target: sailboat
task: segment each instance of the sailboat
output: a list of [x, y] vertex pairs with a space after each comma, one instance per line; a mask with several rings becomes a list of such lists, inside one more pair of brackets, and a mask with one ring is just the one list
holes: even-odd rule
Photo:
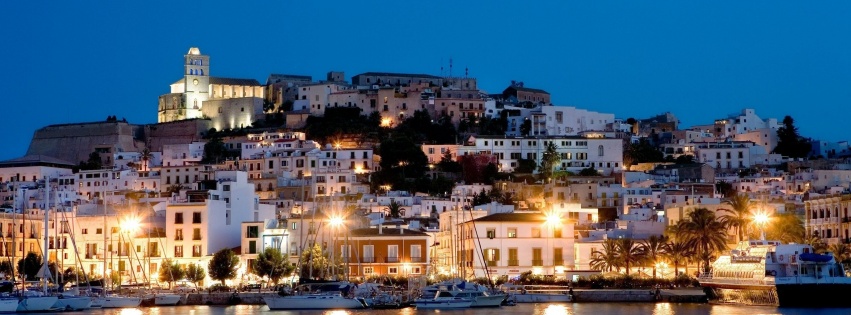
[[[46, 294], [47, 290], [47, 275], [49, 275], [49, 271], [47, 267], [47, 248], [46, 243], [47, 241], [45, 233], [45, 244], [43, 251], [44, 263], [40, 272], [43, 280], [43, 291], [32, 291], [24, 289], [25, 290], [20, 291], [19, 302], [16, 311], [19, 312], [40, 312], [50, 310], [59, 298], [56, 296], [50, 296]], [[47, 178], [45, 178], [45, 188], [46, 192], [49, 191], [49, 182]], [[22, 219], [24, 218], [26, 205], [22, 209]], [[47, 225], [47, 221], [45, 218], [45, 228]], [[25, 226], [22, 227], [26, 233]], [[50, 200], [45, 200], [47, 204]], [[47, 213], [46, 206], [44, 212]], [[47, 192], [45, 196], [49, 196]], [[24, 205], [27, 203], [24, 200]]]
[[[80, 296], [73, 291], [69, 292], [62, 292], [57, 295], [58, 299], [51, 308], [61, 310], [76, 311], [85, 310], [91, 308], [92, 300], [89, 296]], [[42, 257], [47, 257], [49, 234], [48, 224], [49, 216], [49, 199], [47, 199], [44, 214], [44, 242], [43, 246], [44, 256]], [[47, 279], [51, 278], [47, 259], [45, 259], [39, 274], [43, 279]], [[54, 224], [58, 225], [60, 221], [58, 211], [54, 211]], [[57, 244], [56, 248], [59, 248], [59, 238], [56, 238], [55, 244]], [[46, 179], [46, 187], [49, 187], [49, 181]], [[49, 196], [49, 188], [45, 195]]]
[[[105, 286], [107, 277], [108, 277], [106, 265], [106, 255], [104, 255], [103, 277], [103, 290], [101, 296], [93, 298], [92, 305], [98, 305], [102, 308], [131, 308], [140, 306], [142, 299], [139, 297], [124, 296], [107, 293]], [[106, 252], [107, 246], [107, 214], [105, 198], [101, 197], [104, 204], [104, 212], [103, 210], [104, 220], [103, 234], [104, 240], [104, 252]]]

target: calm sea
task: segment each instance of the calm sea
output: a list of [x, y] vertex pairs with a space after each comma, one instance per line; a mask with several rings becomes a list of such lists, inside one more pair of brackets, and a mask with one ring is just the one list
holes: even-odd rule
[[396, 310], [310, 311], [270, 311], [266, 306], [248, 305], [222, 307], [210, 306], [186, 306], [151, 308], [94, 310], [82, 312], [61, 313], [66, 314], [122, 315], [246, 315], [255, 314], [278, 315], [407, 315], [425, 314], [456, 315], [486, 315], [507, 314], [560, 315], [564, 314], [577, 315], [605, 315], [609, 314], [628, 315], [767, 315], [781, 314], [786, 315], [828, 315], [851, 314], [851, 309], [797, 308], [785, 308], [750, 306], [738, 306], [699, 304], [640, 303], [579, 303], [575, 304], [521, 304], [492, 309], [438, 310], [418, 310], [411, 308]]

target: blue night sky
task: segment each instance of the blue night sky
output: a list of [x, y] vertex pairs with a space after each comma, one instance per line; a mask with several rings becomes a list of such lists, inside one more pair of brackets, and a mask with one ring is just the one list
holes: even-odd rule
[[256, 79], [262, 83], [270, 73], [305, 74], [321, 80], [327, 71], [345, 71], [347, 79], [356, 74], [371, 71], [440, 74], [441, 65], [448, 71], [449, 58], [454, 60], [453, 75], [463, 75], [465, 66], [484, 91], [500, 92], [513, 80], [525, 81], [527, 87], [543, 88], [552, 94], [553, 103], [615, 114], [618, 118], [642, 118], [672, 110], [684, 126], [704, 124], [751, 107], [763, 118], [792, 115], [802, 135], [832, 141], [847, 140], [847, 106], [851, 101], [851, 2], [751, 1], [709, 2], [675, 1], [533, 1], [280, 1], [260, 2], [171, 1], [158, 3], [145, 1], [74, 2], [4, 1], [0, 3], [0, 30], [3, 44], [0, 50], [0, 92], [4, 118], [0, 128], [7, 149], [0, 152], [0, 160], [24, 155], [34, 130], [49, 124], [101, 121], [111, 114], [137, 124], [156, 122], [157, 96], [169, 92], [169, 84], [182, 76], [182, 57], [192, 45], [211, 56], [210, 75]]

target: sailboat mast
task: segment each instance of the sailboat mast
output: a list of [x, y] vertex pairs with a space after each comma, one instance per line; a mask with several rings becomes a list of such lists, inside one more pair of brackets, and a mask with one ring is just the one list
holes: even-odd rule
[[45, 177], [45, 205], [43, 210], [44, 212], [44, 227], [43, 244], [42, 249], [43, 253], [42, 257], [43, 269], [42, 277], [43, 291], [46, 294], [48, 290], [47, 285], [47, 276], [49, 273], [48, 246], [49, 228], [48, 222], [49, 218], [50, 200], [50, 188], [49, 177]]

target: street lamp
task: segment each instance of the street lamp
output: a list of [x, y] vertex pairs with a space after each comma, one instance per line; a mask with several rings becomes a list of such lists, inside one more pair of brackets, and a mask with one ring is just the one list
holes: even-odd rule
[[765, 225], [768, 223], [769, 219], [769, 215], [763, 212], [759, 212], [754, 215], [753, 221], [757, 226], [760, 230], [761, 236], [761, 240], [765, 241]]
[[[552, 211], [546, 215], [546, 219], [545, 224], [550, 227], [551, 232], [549, 233], [547, 238], [549, 244], [549, 240], [554, 236], [555, 227], [561, 225], [561, 217], [554, 211]], [[555, 276], [556, 270], [556, 261], [555, 252], [554, 248], [550, 249], [553, 253], [552, 261], [553, 267], [553, 276]], [[558, 259], [563, 260], [563, 257], [558, 257]]]

